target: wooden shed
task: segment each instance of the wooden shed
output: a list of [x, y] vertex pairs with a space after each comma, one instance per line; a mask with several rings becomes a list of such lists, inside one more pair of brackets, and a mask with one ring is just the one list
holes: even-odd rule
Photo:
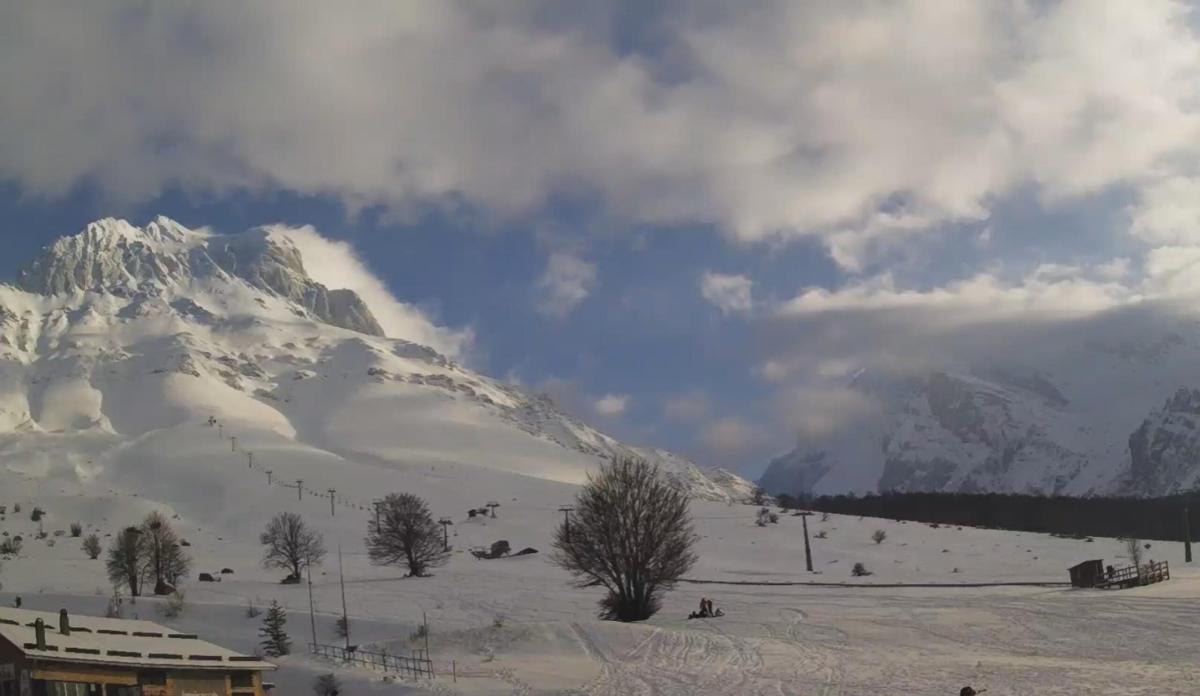
[[1069, 569], [1071, 585], [1078, 588], [1093, 588], [1103, 581], [1105, 573], [1102, 560], [1098, 559], [1085, 561], [1074, 566]]
[[183, 633], [146, 621], [68, 615], [65, 609], [58, 614], [17, 609], [0, 609], [0, 696], [266, 696], [262, 672], [276, 668], [258, 657], [242, 655], [200, 639], [195, 635]]

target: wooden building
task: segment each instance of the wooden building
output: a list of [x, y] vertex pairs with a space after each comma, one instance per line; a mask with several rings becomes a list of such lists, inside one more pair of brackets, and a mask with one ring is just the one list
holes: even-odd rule
[[242, 655], [186, 634], [146, 621], [68, 615], [65, 609], [58, 614], [7, 608], [0, 609], [0, 696], [265, 696], [270, 685], [263, 685], [262, 672], [276, 668], [257, 657]]
[[1078, 564], [1069, 569], [1069, 573], [1072, 586], [1079, 588], [1091, 588], [1095, 587], [1102, 582], [1105, 575], [1105, 571], [1102, 560], [1097, 559], [1086, 561]]

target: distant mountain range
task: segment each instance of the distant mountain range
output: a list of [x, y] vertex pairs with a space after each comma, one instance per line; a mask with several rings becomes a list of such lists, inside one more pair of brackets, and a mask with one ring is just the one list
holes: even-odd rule
[[1170, 315], [1143, 312], [1153, 319], [1138, 319], [1134, 330], [1106, 331], [1102, 323], [1066, 329], [1008, 360], [964, 370], [936, 370], [900, 377], [863, 373], [848, 386], [877, 406], [878, 411], [825, 437], [802, 441], [796, 449], [771, 461], [759, 483], [773, 493], [819, 493], [905, 491], [979, 491], [1057, 493], [1077, 495], [1157, 495], [1189, 490], [1200, 484], [1200, 341], [1196, 323]]

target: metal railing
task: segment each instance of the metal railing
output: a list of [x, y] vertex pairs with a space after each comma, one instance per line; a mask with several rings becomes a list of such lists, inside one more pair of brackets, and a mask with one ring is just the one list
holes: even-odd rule
[[432, 661], [424, 650], [417, 650], [409, 657], [387, 653], [361, 650], [348, 650], [344, 647], [324, 644], [309, 644], [310, 653], [345, 663], [387, 673], [393, 673], [417, 679], [424, 678], [432, 679], [435, 675]]

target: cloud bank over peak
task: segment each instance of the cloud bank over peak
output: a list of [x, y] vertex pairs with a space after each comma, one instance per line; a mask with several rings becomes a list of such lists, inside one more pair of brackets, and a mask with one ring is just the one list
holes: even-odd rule
[[470, 351], [473, 339], [470, 329], [455, 330], [438, 326], [414, 306], [397, 300], [385, 284], [359, 257], [349, 243], [324, 237], [314, 227], [307, 225], [299, 227], [274, 225], [266, 227], [270, 232], [288, 238], [299, 250], [306, 271], [312, 279], [332, 289], [347, 289], [355, 291], [367, 305], [388, 337], [402, 339], [428, 346], [452, 358], [461, 359]]
[[1047, 201], [1090, 195], [1118, 185], [1146, 191], [1143, 205], [1156, 209], [1177, 177], [1192, 177], [1200, 149], [1200, 49], [1193, 8], [1176, 0], [1130, 2], [862, 3], [755, 0], [733, 11], [719, 5], [645, 7], [632, 20], [621, 3], [491, 6], [448, 0], [340, 5], [311, 0], [279, 5], [212, 3], [145, 4], [131, 0], [85, 3], [8, 3], [0, 11], [0, 176], [32, 195], [55, 196], [89, 182], [117, 198], [142, 200], [173, 186], [200, 192], [283, 190], [337, 196], [351, 206], [467, 205], [503, 217], [533, 214], [558, 196], [582, 195], [629, 224], [712, 224], [739, 242], [817, 236], [844, 267], [857, 269], [877, 245], [957, 221], [986, 219], [995, 200], [1020, 186], [1034, 186]]

